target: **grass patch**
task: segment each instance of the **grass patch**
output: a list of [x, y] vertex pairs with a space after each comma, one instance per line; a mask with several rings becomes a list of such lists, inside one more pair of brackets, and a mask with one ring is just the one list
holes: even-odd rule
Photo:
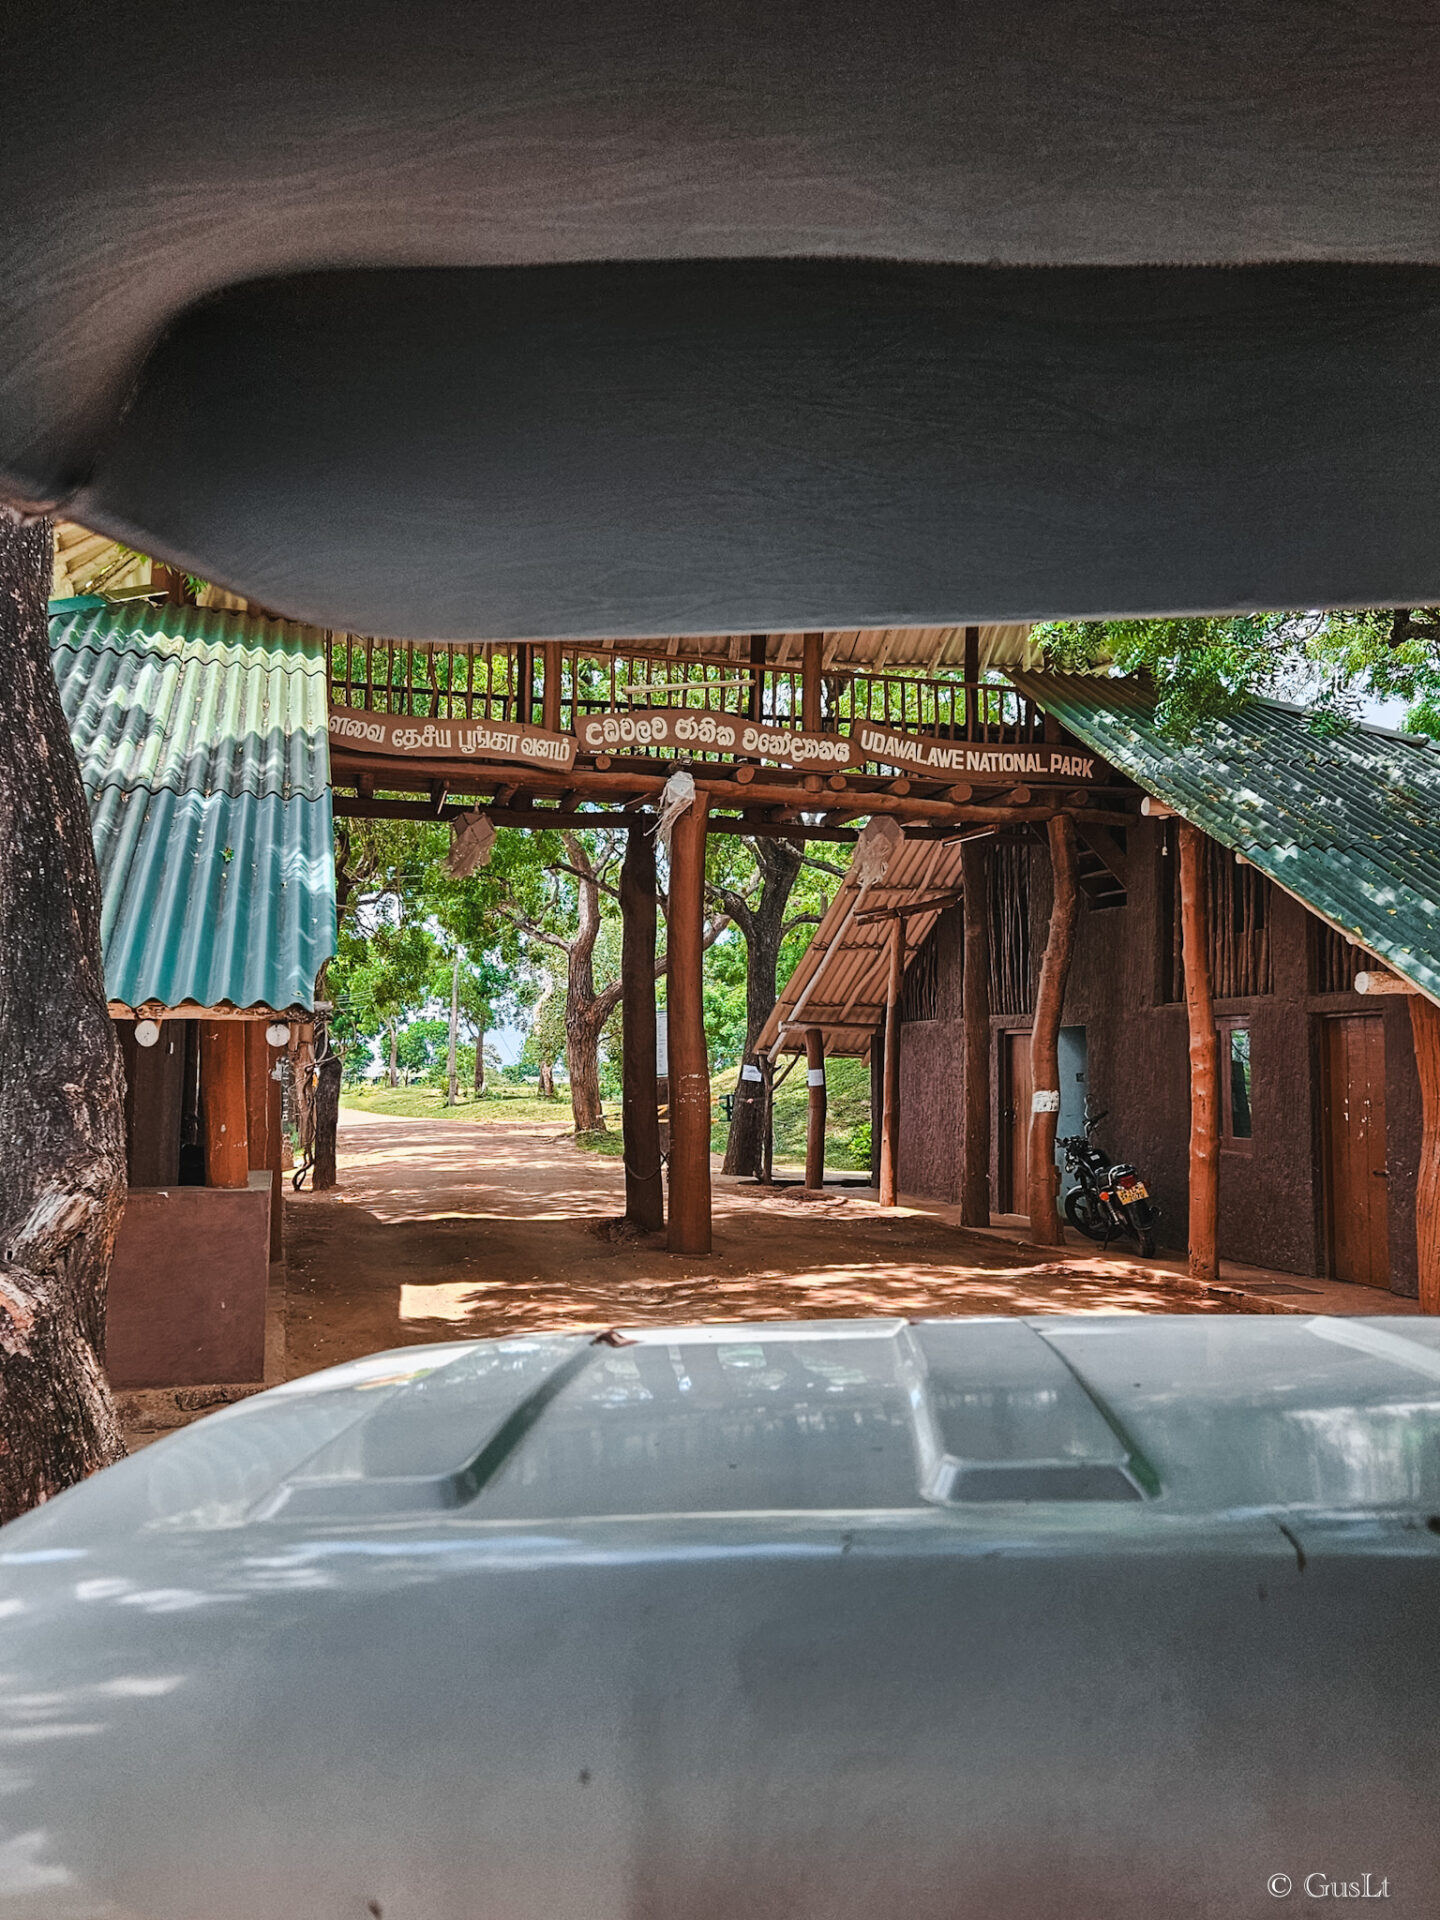
[[622, 1132], [617, 1128], [580, 1133], [575, 1136], [576, 1145], [583, 1149], [608, 1157], [623, 1157], [624, 1147]]
[[405, 1118], [439, 1118], [477, 1122], [522, 1121], [570, 1125], [572, 1113], [567, 1093], [554, 1100], [540, 1100], [529, 1087], [513, 1087], [503, 1084], [486, 1090], [477, 1101], [471, 1089], [462, 1088], [458, 1106], [446, 1108], [443, 1089], [421, 1084], [392, 1088], [384, 1086], [364, 1090], [349, 1088], [342, 1091], [341, 1107], [358, 1111]]
[[[838, 1057], [827, 1060], [826, 1167], [835, 1171], [869, 1171], [869, 1159], [856, 1154], [856, 1131], [870, 1121], [870, 1068], [867, 1061]], [[776, 1163], [800, 1164], [804, 1162], [808, 1121], [808, 1092], [803, 1057], [776, 1093], [774, 1107], [774, 1155]], [[718, 1108], [712, 1134], [712, 1150], [724, 1153], [729, 1128]], [[730, 1091], [733, 1083], [727, 1077], [723, 1090]]]

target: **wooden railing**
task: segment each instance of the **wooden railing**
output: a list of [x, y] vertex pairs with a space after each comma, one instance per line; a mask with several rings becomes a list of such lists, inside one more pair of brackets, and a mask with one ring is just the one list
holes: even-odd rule
[[[543, 684], [546, 658], [557, 659], [549, 647], [534, 645], [459, 646], [442, 643], [372, 641], [336, 634], [328, 639], [331, 705], [436, 719], [483, 719], [545, 725], [547, 709]], [[581, 719], [602, 713], [633, 714], [661, 708], [732, 714], [784, 728], [801, 728], [804, 683], [801, 667], [650, 654], [590, 653], [566, 644], [558, 649], [561, 694], [549, 704], [550, 719], [563, 731], [574, 731]], [[967, 682], [961, 675], [858, 674], [848, 669], [823, 673], [819, 706], [821, 731], [845, 736], [863, 720], [924, 736], [997, 745], [1026, 745], [1044, 737], [1041, 710], [1004, 681]], [[673, 749], [626, 748], [624, 752], [673, 754]]]

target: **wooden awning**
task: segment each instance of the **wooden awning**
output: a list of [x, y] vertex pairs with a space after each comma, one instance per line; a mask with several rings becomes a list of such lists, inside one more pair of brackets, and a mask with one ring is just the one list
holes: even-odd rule
[[803, 1051], [807, 1027], [822, 1031], [827, 1054], [867, 1057], [873, 1035], [884, 1017], [890, 929], [897, 911], [905, 917], [907, 955], [914, 956], [946, 907], [958, 902], [961, 871], [961, 840], [898, 839], [881, 875], [865, 884], [864, 846], [857, 847], [849, 872], [786, 985], [760, 1036], [757, 1052]]

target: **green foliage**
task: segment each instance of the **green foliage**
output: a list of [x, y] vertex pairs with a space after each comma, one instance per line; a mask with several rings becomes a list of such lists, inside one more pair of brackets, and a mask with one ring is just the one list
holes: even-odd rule
[[873, 1147], [872, 1124], [871, 1119], [867, 1118], [856, 1125], [852, 1132], [849, 1143], [849, 1151], [853, 1166], [868, 1168], [872, 1160]]
[[746, 998], [747, 946], [738, 929], [731, 927], [719, 936], [705, 956], [703, 983], [704, 1019], [712, 1069], [717, 1072], [735, 1068], [743, 1055], [746, 1036], [747, 1007]]
[[1408, 726], [1432, 734], [1440, 723], [1440, 609], [1278, 612], [1205, 618], [1049, 623], [1036, 628], [1047, 666], [1059, 670], [1146, 673], [1156, 686], [1158, 714], [1171, 737], [1184, 738], [1200, 721], [1232, 711], [1254, 694], [1300, 695], [1313, 710], [1311, 725], [1318, 733], [1333, 732], [1353, 720], [1364, 698], [1405, 701], [1410, 708]]

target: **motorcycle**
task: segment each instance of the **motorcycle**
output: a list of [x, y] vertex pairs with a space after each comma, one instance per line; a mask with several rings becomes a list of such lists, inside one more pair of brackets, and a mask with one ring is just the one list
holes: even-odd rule
[[1083, 1236], [1107, 1245], [1113, 1237], [1133, 1236], [1142, 1256], [1153, 1256], [1156, 1250], [1155, 1226], [1161, 1216], [1136, 1168], [1128, 1163], [1112, 1163], [1091, 1137], [1107, 1114], [1103, 1111], [1095, 1116], [1085, 1115], [1085, 1133], [1060, 1139], [1057, 1143], [1064, 1153], [1066, 1170], [1078, 1183], [1065, 1195], [1064, 1208], [1067, 1219]]

